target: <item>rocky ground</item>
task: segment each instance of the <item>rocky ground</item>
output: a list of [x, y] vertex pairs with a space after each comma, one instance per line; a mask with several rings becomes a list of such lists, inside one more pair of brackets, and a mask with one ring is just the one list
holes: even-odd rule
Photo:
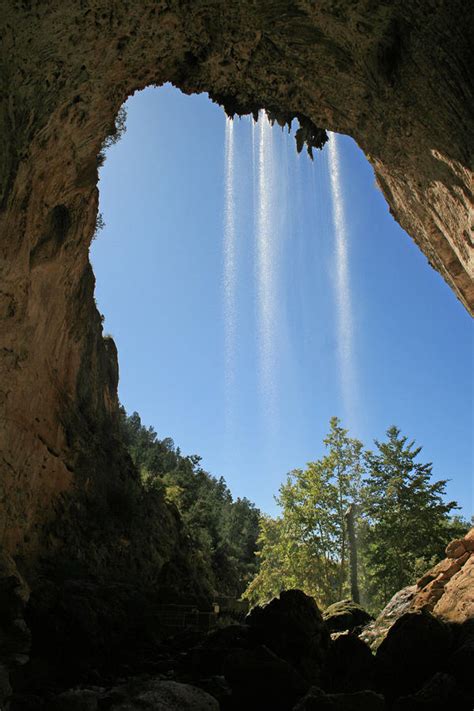
[[[163, 641], [153, 629], [149, 600], [118, 587], [109, 586], [108, 592], [77, 585], [67, 599], [55, 598], [56, 615], [51, 613], [51, 604], [40, 609], [41, 628], [27, 605], [21, 581], [4, 573], [1, 595], [2, 631], [0, 682], [4, 707], [10, 711], [137, 711], [145, 709], [160, 711], [233, 711], [269, 709], [276, 711], [401, 711], [434, 710], [473, 711], [474, 695], [470, 676], [474, 667], [474, 609], [471, 583], [474, 529], [464, 538], [447, 546], [447, 559], [426, 574], [416, 585], [397, 594], [376, 621], [352, 601], [341, 601], [321, 613], [313, 599], [298, 590], [288, 590], [265, 606], [254, 608], [243, 622], [216, 629], [210, 633], [185, 630]], [[128, 599], [130, 619], [115, 615], [122, 597]], [[444, 583], [444, 595], [429, 596], [426, 592], [441, 589], [431, 582], [438, 580]], [[34, 631], [31, 648], [30, 631], [25, 619]], [[454, 601], [449, 611], [448, 600]]]
[[124, 665], [112, 674], [89, 670], [81, 684], [69, 690], [35, 688], [31, 682], [11, 697], [11, 711], [97, 711], [104, 709], [119, 711], [138, 711], [144, 709], [164, 711], [240, 711], [244, 709], [271, 709], [277, 711], [311, 711], [330, 710], [353, 711], [414, 710], [418, 709], [472, 711], [474, 700], [469, 674], [474, 661], [474, 620], [459, 624], [443, 622], [426, 611], [404, 613], [393, 626], [374, 654], [354, 631], [331, 636], [327, 625], [313, 600], [299, 590], [289, 590], [265, 607], [254, 609], [244, 624], [228, 626], [205, 636], [184, 633], [155, 648], [134, 664]]

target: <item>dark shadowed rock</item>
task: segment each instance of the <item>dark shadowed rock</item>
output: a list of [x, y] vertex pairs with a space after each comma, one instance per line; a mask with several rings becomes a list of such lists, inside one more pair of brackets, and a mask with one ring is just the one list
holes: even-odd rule
[[340, 636], [331, 643], [327, 656], [323, 676], [323, 685], [326, 691], [335, 693], [344, 692], [355, 692], [375, 688], [375, 659], [369, 647], [355, 635], [349, 634]]
[[465, 641], [461, 647], [456, 650], [450, 658], [448, 664], [448, 668], [453, 675], [458, 679], [460, 683], [472, 682], [471, 676], [474, 671], [474, 638]]
[[229, 653], [236, 649], [247, 649], [249, 646], [249, 627], [242, 625], [232, 625], [216, 631], [208, 635], [201, 644], [195, 647], [191, 650], [189, 656], [192, 673], [205, 676], [222, 674], [224, 662]]
[[218, 701], [221, 711], [226, 711], [231, 708], [232, 700], [232, 691], [224, 676], [218, 675], [198, 679], [194, 684], [204, 691], [205, 691]]
[[[44, 711], [45, 704], [43, 699], [35, 694], [27, 694], [19, 693], [21, 694], [14, 693], [9, 700], [10, 704], [9, 711]], [[48, 711], [53, 711], [52, 704], [46, 703]]]
[[0, 550], [0, 709], [12, 693], [10, 678], [10, 672], [25, 664], [28, 660], [31, 644], [31, 633], [23, 617], [29, 594], [28, 586], [19, 572], [13, 559], [4, 552]]
[[[2, 551], [0, 551], [0, 663], [3, 667], [2, 679], [4, 679], [8, 668], [23, 664], [27, 661], [31, 645], [31, 637], [30, 632], [24, 620], [24, 613], [29, 594], [28, 586], [19, 572], [13, 559]], [[3, 680], [3, 686], [7, 683]]]
[[319, 689], [313, 687], [308, 694], [294, 707], [293, 711], [386, 711], [386, 707], [385, 702], [382, 696], [371, 691], [363, 691], [351, 694], [325, 694]]
[[227, 656], [224, 666], [224, 675], [232, 690], [233, 702], [231, 708], [237, 710], [246, 709], [268, 709], [285, 711], [291, 708], [308, 690], [309, 686], [305, 679], [286, 661], [278, 657], [270, 650], [264, 646], [260, 646], [252, 650], [236, 650]]
[[472, 700], [472, 706], [474, 709], [474, 691], [472, 681], [472, 676], [474, 668], [474, 619], [466, 622], [454, 628], [455, 640], [453, 652], [449, 658], [446, 667], [446, 671], [453, 676], [464, 693], [470, 696]]
[[269, 603], [263, 607], [257, 606], [249, 614], [246, 621], [251, 629], [251, 637], [259, 643], [265, 645], [281, 658], [286, 660], [299, 671], [310, 681], [317, 682], [329, 646], [330, 638], [322, 617], [321, 613], [314, 600], [299, 590], [289, 590], [281, 593], [279, 598], [275, 598]]
[[449, 655], [453, 636], [450, 627], [436, 618], [428, 612], [408, 613], [401, 617], [393, 626], [377, 650], [377, 681], [379, 686], [388, 698], [395, 698], [414, 693], [423, 686], [425, 682], [437, 672], [442, 670]]
[[52, 703], [52, 711], [95, 711], [99, 708], [98, 703], [99, 695], [98, 693], [88, 689], [75, 689], [73, 690], [69, 690], [57, 696]]
[[366, 625], [374, 619], [363, 607], [349, 599], [335, 603], [327, 608], [323, 613], [323, 618], [330, 633], [346, 631], [352, 631], [357, 627]]
[[9, 675], [7, 668], [2, 664], [0, 664], [0, 704], [4, 702], [12, 693], [12, 689], [10, 684]]
[[219, 705], [216, 699], [197, 687], [172, 681], [152, 680], [143, 683], [141, 689], [135, 688], [131, 698], [109, 706], [110, 711], [219, 711]]
[[454, 677], [448, 674], [442, 673], [437, 673], [415, 694], [398, 699], [393, 706], [393, 711], [451, 711], [472, 711], [473, 707], [473, 698], [463, 693]]

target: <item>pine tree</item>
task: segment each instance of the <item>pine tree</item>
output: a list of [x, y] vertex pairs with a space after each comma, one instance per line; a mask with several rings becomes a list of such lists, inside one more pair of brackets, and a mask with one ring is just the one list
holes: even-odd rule
[[421, 449], [401, 435], [397, 427], [393, 426], [387, 429], [387, 442], [375, 441], [378, 452], [366, 452], [366, 463], [368, 476], [365, 481], [364, 506], [366, 521], [363, 545], [363, 552], [372, 601], [375, 606], [385, 604], [395, 592], [407, 585], [415, 582], [416, 574], [441, 557], [446, 541], [446, 533], [450, 521], [449, 512], [457, 507], [455, 502], [443, 502], [447, 480], [431, 481], [433, 464], [416, 462]]

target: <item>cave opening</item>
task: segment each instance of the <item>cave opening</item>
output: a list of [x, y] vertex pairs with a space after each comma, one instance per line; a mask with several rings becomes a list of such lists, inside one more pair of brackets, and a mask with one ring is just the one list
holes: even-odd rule
[[[138, 411], [144, 422], [174, 440], [185, 453], [199, 452], [211, 473], [224, 476], [235, 495], [248, 497], [269, 513], [277, 511], [273, 498], [287, 472], [317, 458], [331, 416], [338, 415], [353, 434], [369, 443], [395, 421], [421, 444], [441, 471], [452, 470], [451, 496], [468, 507], [464, 474], [469, 468], [469, 394], [445, 378], [447, 363], [452, 374], [458, 370], [460, 338], [469, 354], [467, 317], [459, 303], [389, 214], [366, 159], [351, 139], [339, 136], [340, 167], [348, 244], [346, 293], [341, 295], [328, 145], [313, 156], [296, 152], [295, 133], [268, 123], [268, 137], [260, 136], [261, 124], [248, 115], [229, 123], [223, 111], [202, 94], [187, 96], [169, 85], [139, 92], [127, 102], [127, 132], [108, 152], [100, 174], [100, 218], [105, 224], [90, 247], [99, 309], [105, 314], [104, 331], [114, 336], [120, 356], [120, 399], [128, 412]], [[465, 412], [465, 438], [452, 429], [441, 447], [438, 434], [448, 412]], [[259, 232], [267, 230], [267, 264], [259, 254]], [[232, 266], [225, 252], [230, 219], [233, 231]], [[263, 294], [267, 293], [267, 322], [262, 323]], [[229, 134], [232, 141], [233, 165], [229, 176]], [[266, 205], [262, 205], [261, 180], [265, 180]], [[457, 451], [457, 465], [453, 472], [452, 451]]]
[[[258, 513], [239, 498], [222, 547], [202, 530], [216, 520], [215, 498], [194, 511], [205, 525], [191, 531], [180, 510], [180, 486], [161, 486], [144, 467], [134, 466], [117, 417], [117, 360], [113, 338], [103, 336], [88, 253], [93, 228], [106, 223], [92, 247], [96, 258], [103, 247], [104, 272], [97, 263], [99, 305], [121, 352], [121, 400], [163, 435], [170, 433], [185, 452], [203, 453], [205, 468], [225, 477], [235, 496], [250, 496], [264, 511], [275, 512], [271, 497], [285, 471], [321, 454], [329, 416], [337, 413], [368, 446], [394, 421], [424, 448], [422, 461], [433, 460], [435, 477], [450, 477], [448, 492], [470, 514], [472, 362], [467, 316], [426, 262], [427, 258], [471, 314], [474, 302], [472, 247], [472, 88], [466, 78], [472, 57], [471, 20], [465, 2], [323, 3], [242, 0], [238, 3], [56, 1], [6, 3], [1, 19], [0, 188], [2, 346], [0, 350], [0, 526], [0, 706], [10, 711], [144, 708], [273, 709], [336, 707], [473, 709], [471, 690], [473, 530], [466, 534], [467, 522], [443, 521], [436, 531], [392, 516], [392, 544], [381, 552], [383, 602], [398, 588], [396, 572], [406, 563], [416, 587], [403, 588], [373, 637], [335, 636], [311, 598], [291, 589], [242, 623], [242, 610], [234, 610], [239, 621], [206, 638], [193, 636], [201, 619], [216, 621], [215, 595], [235, 572], [235, 544], [243, 542], [241, 510]], [[148, 117], [129, 104], [129, 131], [112, 151], [130, 148], [123, 173], [135, 178], [112, 196], [102, 219], [96, 222], [98, 150], [122, 102], [136, 90], [171, 80], [185, 92], [192, 121], [155, 124], [153, 117], [169, 115], [170, 105], [153, 107]], [[292, 150], [264, 123], [217, 121], [218, 152], [204, 140], [211, 115], [201, 123], [193, 92], [205, 91], [228, 111], [268, 107], [281, 120], [297, 111], [306, 138], [318, 145], [326, 135], [317, 126], [354, 137], [369, 159], [394, 218], [415, 239], [421, 254], [389, 218], [378, 193], [369, 191], [374, 176], [352, 142], [338, 135], [312, 163]], [[164, 439], [153, 450], [174, 476], [176, 467], [208, 483], [196, 456], [184, 457]], [[328, 556], [312, 557], [305, 569], [341, 594], [342, 568], [330, 547]], [[160, 178], [148, 170], [148, 184], [177, 185], [176, 193], [145, 195], [139, 154], [157, 163], [167, 150], [171, 157]], [[300, 550], [291, 534], [284, 569], [277, 567], [271, 594], [296, 586], [293, 570]], [[354, 416], [348, 417], [339, 360], [350, 330]], [[281, 233], [291, 239], [275, 265], [250, 245]], [[256, 135], [251, 180], [225, 167], [244, 154], [252, 129]], [[183, 627], [184, 602], [192, 621], [184, 635], [166, 639], [162, 605]], [[360, 631], [359, 610], [344, 604], [333, 611], [336, 622]], [[435, 569], [398, 546], [407, 539], [434, 551]], [[288, 181], [272, 165], [268, 145], [288, 156]], [[258, 218], [245, 230], [244, 192], [249, 186]], [[127, 381], [146, 390], [153, 405], [126, 393]], [[254, 544], [237, 561], [247, 583]], [[150, 240], [143, 224], [152, 224], [150, 204], [163, 220]], [[103, 168], [102, 198], [115, 161], [111, 151]], [[352, 329], [338, 327], [349, 294]], [[217, 478], [212, 486], [228, 504], [228, 490]], [[265, 519], [267, 537], [281, 529], [272, 517]], [[264, 379], [258, 357], [273, 354]], [[117, 287], [106, 305], [106, 284], [111, 275]], [[235, 303], [236, 318], [225, 323], [221, 314]], [[152, 125], [163, 140], [154, 158]], [[330, 487], [321, 487], [314, 503], [326, 502]], [[193, 172], [188, 158], [205, 144]], [[181, 173], [176, 174], [178, 149], [184, 147]], [[197, 219], [206, 200], [207, 195], [208, 220]], [[223, 373], [224, 364], [234, 364], [234, 378]], [[233, 267], [241, 288], [231, 290]], [[381, 512], [393, 512], [382, 495]], [[273, 197], [263, 189], [269, 178]], [[167, 383], [152, 380], [160, 372]]]

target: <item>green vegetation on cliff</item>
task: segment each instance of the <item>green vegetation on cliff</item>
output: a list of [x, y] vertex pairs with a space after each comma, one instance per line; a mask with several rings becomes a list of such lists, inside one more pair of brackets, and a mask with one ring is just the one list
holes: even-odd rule
[[121, 435], [140, 474], [145, 491], [161, 493], [170, 505], [176, 507], [183, 521], [184, 529], [201, 564], [206, 571], [216, 593], [239, 598], [257, 571], [256, 542], [259, 530], [260, 511], [246, 498], [234, 500], [223, 478], [214, 478], [200, 466], [201, 458], [197, 455], [183, 456], [171, 438], [160, 440], [153, 428], [143, 426], [137, 412], [128, 417], [122, 408], [121, 415]]

